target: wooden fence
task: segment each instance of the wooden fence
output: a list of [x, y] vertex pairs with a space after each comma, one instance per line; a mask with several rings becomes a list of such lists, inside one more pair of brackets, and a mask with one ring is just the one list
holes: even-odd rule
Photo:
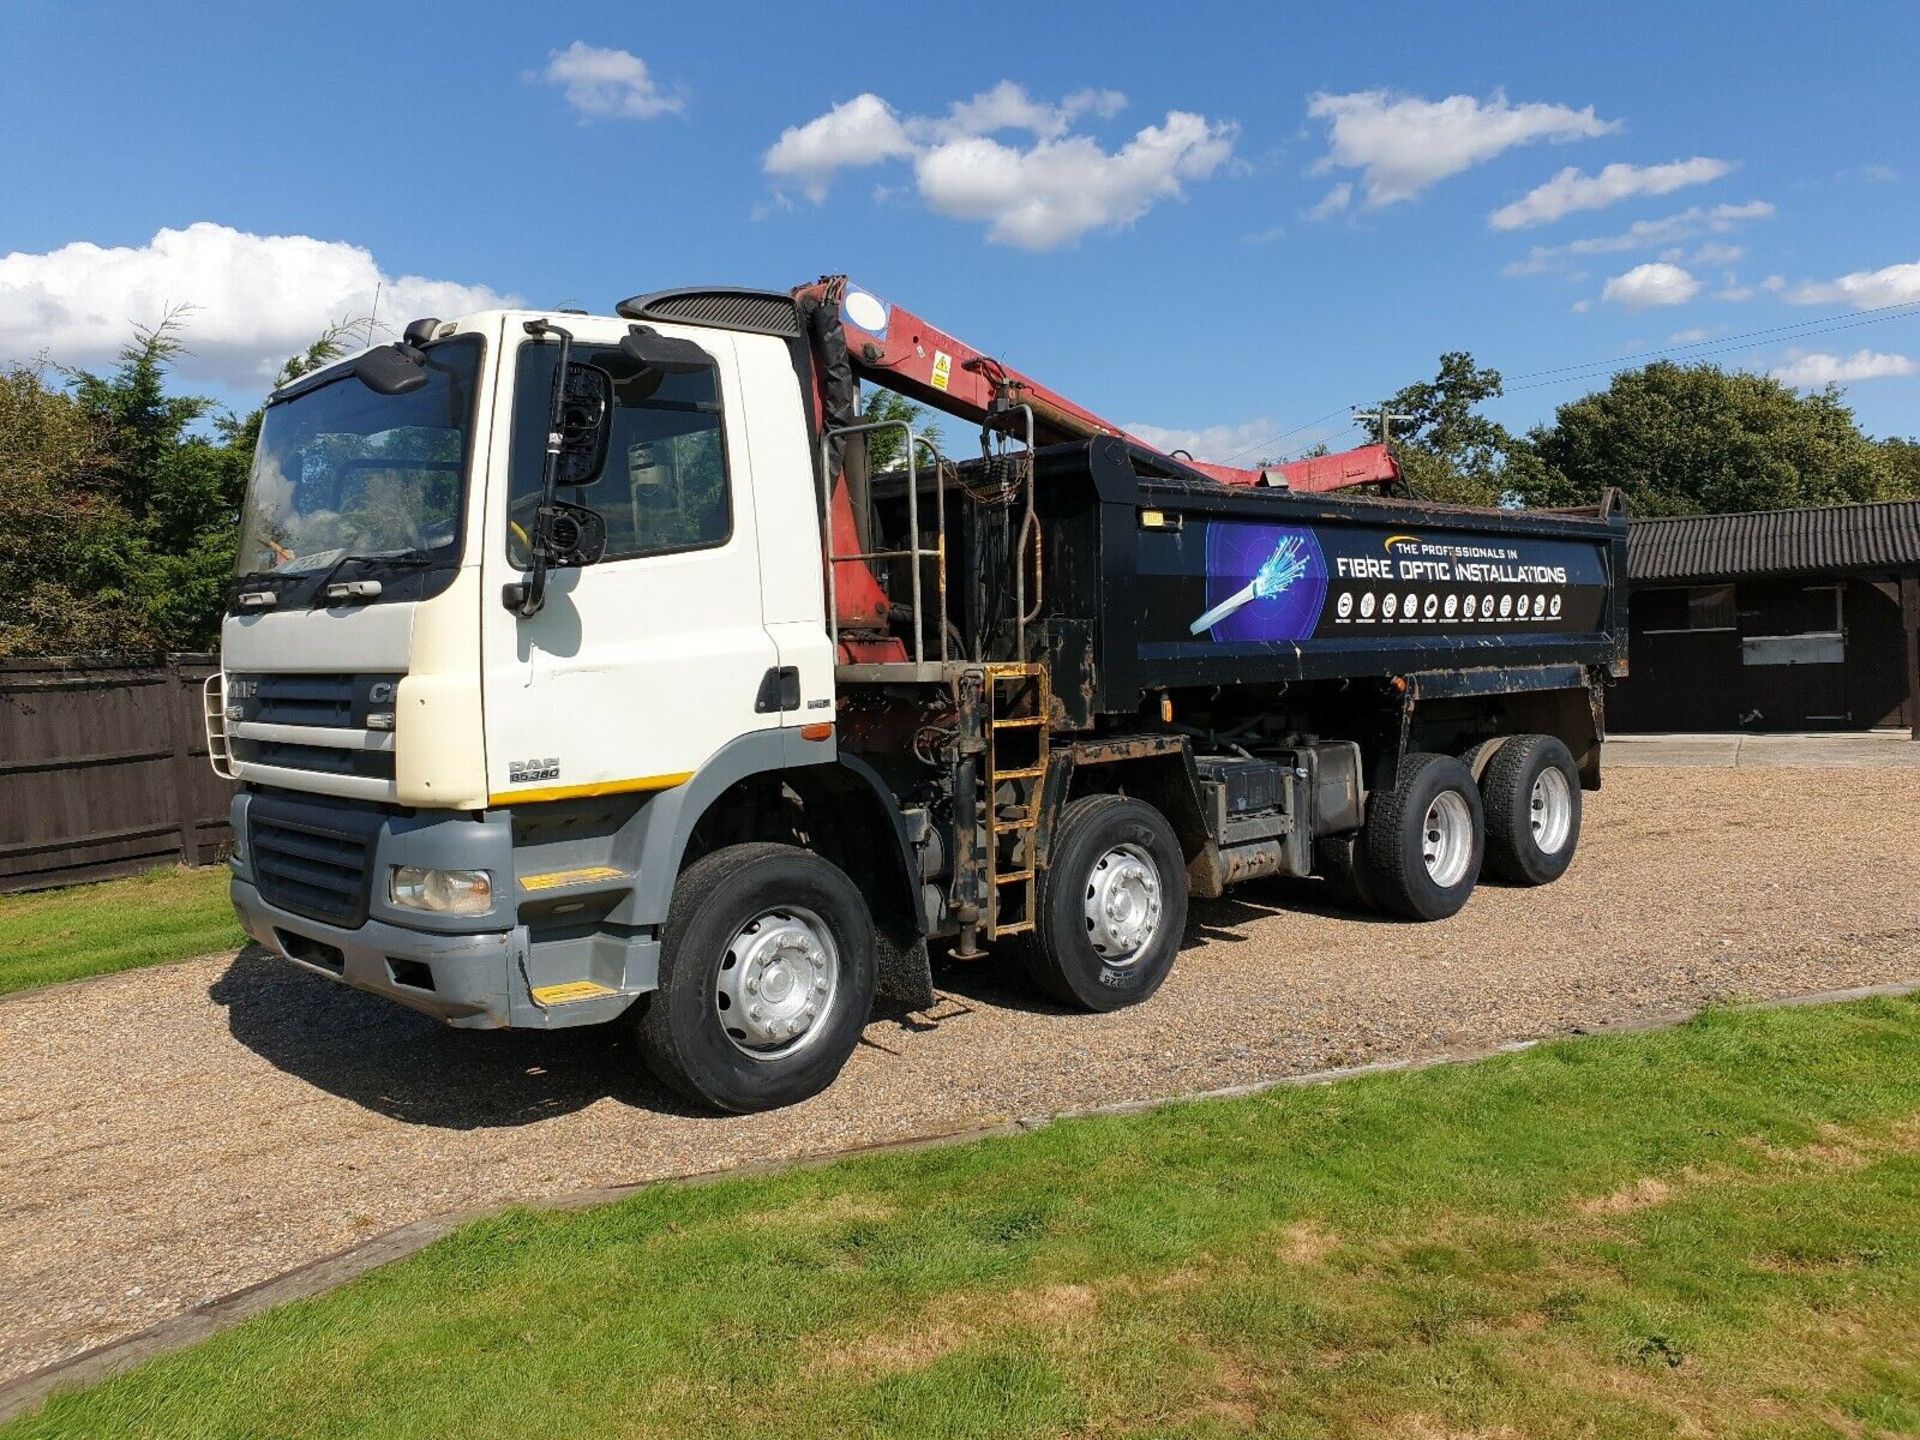
[[228, 802], [233, 786], [215, 776], [208, 764], [202, 713], [202, 684], [217, 668], [216, 656], [188, 653], [147, 664], [113, 664], [74, 659], [0, 660], [0, 892], [35, 889], [129, 873], [171, 862], [209, 864], [220, 858], [229, 839]]

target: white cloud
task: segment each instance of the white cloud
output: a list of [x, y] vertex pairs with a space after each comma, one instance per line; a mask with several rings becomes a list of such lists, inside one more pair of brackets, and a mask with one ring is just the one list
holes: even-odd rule
[[1005, 130], [1025, 130], [1040, 138], [1056, 138], [1066, 133], [1075, 119], [1087, 113], [1109, 119], [1127, 104], [1127, 96], [1116, 90], [1082, 89], [1071, 94], [1056, 105], [1031, 98], [1020, 84], [1003, 80], [991, 89], [951, 105], [947, 117], [911, 121], [914, 130], [924, 138], [948, 139], [991, 134]]
[[1706, 157], [1695, 158], [1645, 167], [1622, 162], [1608, 165], [1591, 177], [1575, 167], [1568, 166], [1518, 200], [1493, 212], [1488, 221], [1493, 228], [1503, 230], [1526, 228], [1555, 221], [1573, 212], [1601, 209], [1637, 195], [1663, 195], [1685, 187], [1720, 179], [1734, 168], [1730, 162]]
[[1729, 265], [1737, 262], [1745, 256], [1744, 247], [1720, 242], [1710, 242], [1696, 249], [1692, 257], [1691, 263], [1710, 265]]
[[1321, 220], [1345, 210], [1351, 202], [1353, 190], [1352, 183], [1342, 182], [1334, 186], [1308, 213], [1310, 219]]
[[916, 148], [889, 104], [870, 91], [838, 105], [801, 126], [787, 128], [763, 156], [763, 169], [773, 177], [794, 181], [806, 196], [817, 203], [823, 200], [838, 169], [859, 168], [914, 154]]
[[1070, 115], [1090, 113], [1100, 118], [1112, 118], [1128, 104], [1128, 97], [1122, 92], [1111, 89], [1085, 88], [1065, 96], [1061, 107]]
[[1309, 101], [1308, 116], [1329, 122], [1329, 152], [1314, 166], [1315, 174], [1342, 169], [1361, 170], [1366, 205], [1371, 208], [1413, 198], [1435, 182], [1486, 161], [1515, 146], [1542, 141], [1562, 142], [1605, 135], [1619, 128], [1619, 122], [1600, 120], [1591, 106], [1578, 110], [1563, 105], [1542, 103], [1510, 104], [1500, 90], [1484, 102], [1473, 96], [1455, 95], [1436, 101], [1379, 90], [1341, 94], [1315, 93]]
[[[1811, 304], [1844, 302], [1862, 310], [1920, 301], [1920, 261], [1890, 265], [1876, 271], [1856, 271], [1827, 282], [1810, 282], [1794, 288], [1784, 297], [1792, 304]], [[1785, 288], [1783, 283], [1769, 288]]]
[[1729, 234], [1748, 221], [1772, 217], [1777, 209], [1771, 202], [1757, 200], [1740, 204], [1697, 205], [1668, 216], [1635, 222], [1622, 232], [1580, 239], [1558, 246], [1532, 246], [1526, 259], [1509, 263], [1504, 272], [1513, 275], [1544, 273], [1554, 269], [1567, 257], [1652, 249], [1708, 234]]
[[152, 326], [173, 307], [190, 305], [183, 337], [190, 351], [176, 366], [186, 376], [244, 388], [264, 386], [287, 357], [305, 349], [331, 322], [370, 315], [378, 287], [380, 317], [393, 326], [424, 315], [448, 317], [518, 301], [481, 286], [383, 272], [368, 249], [306, 236], [262, 236], [203, 221], [181, 229], [161, 229], [146, 245], [110, 248], [79, 241], [42, 254], [13, 253], [0, 258], [0, 358], [26, 359], [43, 352], [64, 365], [97, 366], [111, 361], [137, 325]]
[[1712, 337], [1715, 332], [1702, 326], [1682, 330], [1669, 335], [1667, 342], [1670, 345], [1688, 345], [1700, 343]]
[[[990, 240], [1042, 251], [1077, 239], [1093, 229], [1127, 225], [1160, 201], [1180, 197], [1184, 183], [1209, 177], [1231, 156], [1237, 128], [1187, 112], [1169, 111], [1163, 124], [1142, 127], [1128, 143], [1111, 152], [1071, 127], [1081, 115], [1112, 116], [1126, 101], [1115, 91], [1078, 91], [1057, 105], [1032, 98], [1018, 85], [1005, 81], [934, 117], [900, 116], [879, 95], [863, 94], [800, 126], [787, 128], [763, 158], [763, 168], [777, 183], [791, 183], [816, 204], [825, 198], [837, 171], [911, 158], [918, 193], [928, 208], [950, 217], [986, 223]], [[1030, 143], [1009, 143], [996, 137], [1011, 130], [1031, 136]]]
[[647, 119], [670, 113], [680, 113], [685, 108], [685, 94], [681, 89], [663, 90], [642, 59], [626, 50], [596, 47], [577, 40], [563, 50], [551, 51], [546, 67], [536, 78], [563, 91], [565, 99], [585, 121], [601, 119]]
[[1591, 299], [1583, 298], [1576, 301], [1569, 307], [1572, 313], [1579, 314], [1584, 314], [1591, 310], [1592, 304]]
[[1893, 183], [1899, 179], [1899, 173], [1893, 168], [1884, 164], [1870, 163], [1862, 166], [1861, 171], [1863, 178], [1876, 183]]
[[1684, 304], [1700, 291], [1700, 282], [1685, 269], [1671, 264], [1656, 262], [1641, 265], [1606, 281], [1601, 298], [1630, 310]]
[[1863, 348], [1844, 358], [1830, 353], [1790, 351], [1786, 362], [1771, 371], [1774, 377], [1793, 387], [1810, 389], [1865, 380], [1914, 375], [1919, 367], [1907, 356], [1873, 351]]
[[1280, 437], [1298, 448], [1307, 448], [1339, 432], [1335, 428], [1282, 436], [1287, 427], [1283, 423], [1264, 417], [1243, 422], [1198, 428], [1167, 427], [1141, 422], [1128, 422], [1124, 429], [1165, 453], [1183, 449], [1197, 459], [1218, 464], [1239, 464], [1250, 468], [1258, 460], [1279, 458], [1268, 450]]
[[1736, 280], [1730, 278], [1724, 288], [1717, 293], [1715, 298], [1724, 301], [1738, 303], [1752, 299], [1756, 292], [1753, 287], [1741, 284]]

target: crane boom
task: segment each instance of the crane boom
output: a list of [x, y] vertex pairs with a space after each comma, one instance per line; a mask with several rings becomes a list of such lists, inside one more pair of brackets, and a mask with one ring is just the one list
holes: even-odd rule
[[837, 319], [852, 375], [959, 418], [981, 422], [994, 413], [996, 402], [1028, 405], [1034, 413], [1037, 443], [1052, 443], [1112, 435], [1177, 467], [1232, 485], [1279, 484], [1296, 491], [1317, 492], [1400, 479], [1400, 472], [1387, 447], [1381, 444], [1274, 466], [1240, 468], [1171, 455], [901, 306], [884, 301], [839, 275], [794, 290], [794, 299], [803, 307]]

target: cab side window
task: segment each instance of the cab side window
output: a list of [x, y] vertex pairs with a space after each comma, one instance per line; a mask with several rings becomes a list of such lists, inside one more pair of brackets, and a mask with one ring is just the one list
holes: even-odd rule
[[[604, 516], [607, 532], [606, 561], [722, 545], [730, 538], [732, 525], [717, 368], [711, 366], [692, 373], [666, 374], [638, 365], [614, 347], [575, 345], [572, 358], [604, 368], [613, 378], [615, 401], [608, 458], [600, 476], [588, 486], [563, 488], [558, 497], [590, 506]], [[511, 521], [527, 529], [540, 492], [548, 404], [559, 347], [550, 343], [526, 343], [518, 355], [513, 436]], [[521, 564], [522, 551], [510, 526], [509, 559]]]

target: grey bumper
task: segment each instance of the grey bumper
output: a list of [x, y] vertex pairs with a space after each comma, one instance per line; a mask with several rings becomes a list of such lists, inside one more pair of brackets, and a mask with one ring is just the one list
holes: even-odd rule
[[596, 1023], [615, 1018], [633, 1002], [633, 993], [611, 993], [561, 1004], [540, 1004], [528, 986], [529, 956], [525, 929], [467, 934], [438, 934], [370, 919], [354, 930], [337, 927], [269, 905], [250, 881], [236, 876], [231, 883], [232, 900], [243, 927], [260, 944], [307, 970], [390, 999], [463, 1028], [487, 1029], [507, 1027], [550, 1028]]
[[434, 934], [369, 920], [356, 929], [342, 929], [270, 906], [251, 882], [235, 877], [230, 891], [243, 928], [260, 944], [307, 969], [381, 995], [464, 1028], [495, 1028], [513, 1024], [514, 938], [511, 932], [456, 935]]

